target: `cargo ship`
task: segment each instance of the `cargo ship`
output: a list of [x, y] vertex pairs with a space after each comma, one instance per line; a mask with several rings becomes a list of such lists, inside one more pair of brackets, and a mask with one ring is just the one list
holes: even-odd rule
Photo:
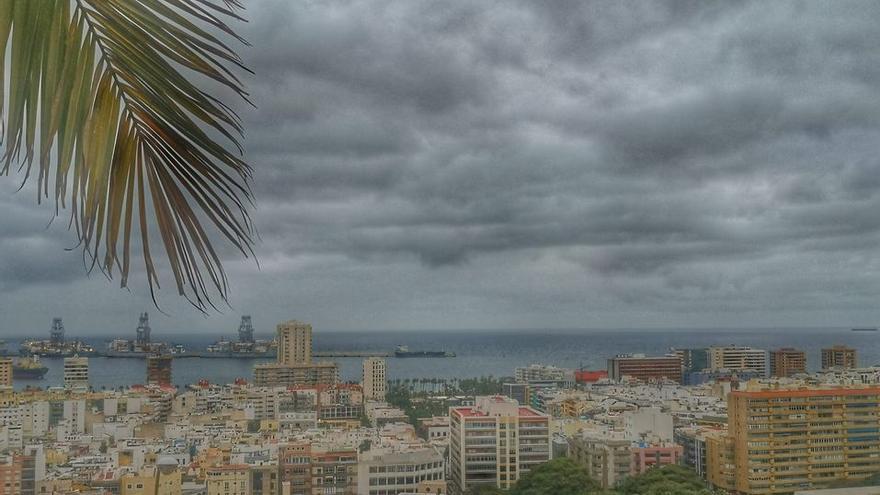
[[879, 330], [876, 328], [852, 328], [851, 331], [856, 332], [876, 332]]
[[443, 351], [433, 351], [415, 350], [417, 351], [410, 350], [406, 345], [398, 345], [394, 353], [394, 356], [400, 358], [434, 358], [455, 357], [454, 353]]
[[37, 356], [18, 359], [18, 361], [13, 364], [13, 379], [34, 380], [42, 379], [48, 371], [48, 367], [41, 364]]

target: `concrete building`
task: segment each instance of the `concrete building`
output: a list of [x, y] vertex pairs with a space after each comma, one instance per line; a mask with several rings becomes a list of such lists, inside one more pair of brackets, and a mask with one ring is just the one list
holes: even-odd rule
[[634, 441], [665, 442], [671, 442], [673, 439], [673, 420], [672, 415], [664, 412], [659, 408], [655, 407], [648, 407], [623, 413], [624, 429], [628, 438]]
[[835, 345], [829, 348], [823, 348], [821, 351], [821, 366], [823, 370], [835, 368], [849, 369], [857, 367], [857, 350], [843, 345]]
[[68, 389], [81, 388], [87, 389], [89, 385], [89, 366], [87, 357], [81, 357], [76, 356], [64, 358], [64, 387]]
[[506, 382], [502, 384], [502, 394], [515, 400], [522, 405], [526, 405], [530, 404], [530, 391], [528, 383], [512, 383]]
[[682, 379], [682, 370], [681, 359], [676, 355], [649, 357], [642, 354], [622, 354], [608, 360], [608, 375], [611, 380], [619, 381], [628, 378], [640, 380], [646, 382], [668, 380], [681, 383]]
[[142, 468], [139, 472], [122, 476], [119, 483], [120, 495], [177, 495], [181, 494], [182, 477], [175, 459], [160, 458], [156, 466], [149, 466]]
[[357, 450], [316, 447], [309, 443], [297, 443], [279, 446], [279, 470], [282, 484], [289, 486], [289, 495], [306, 495], [330, 493], [338, 495], [355, 495], [357, 490], [358, 471]]
[[533, 364], [526, 367], [519, 367], [515, 368], [515, 378], [517, 383], [552, 383], [566, 387], [572, 387], [575, 383], [574, 370], [545, 365]]
[[529, 407], [521, 406], [515, 401], [503, 396], [476, 397], [475, 406], [450, 408], [450, 467], [449, 494], [459, 495], [476, 485], [489, 485], [508, 490], [523, 475], [536, 466], [549, 460], [551, 456], [550, 443], [550, 417]]
[[250, 495], [249, 480], [249, 466], [245, 465], [224, 465], [222, 466], [209, 468], [206, 472], [206, 495]]
[[259, 386], [308, 386], [337, 384], [339, 373], [337, 364], [333, 362], [319, 362], [305, 365], [285, 365], [272, 363], [256, 365], [254, 369], [254, 385]]
[[425, 445], [410, 447], [401, 444], [401, 448], [375, 448], [361, 454], [358, 464], [358, 474], [357, 491], [358, 495], [368, 495], [410, 493], [416, 493], [419, 485], [426, 481], [444, 481], [445, 465], [443, 453], [437, 449]]
[[587, 470], [591, 478], [595, 480], [605, 489], [612, 488], [620, 481], [630, 475], [632, 460], [631, 447], [632, 443], [623, 432], [589, 432], [569, 437], [569, 454], [572, 459]]
[[278, 345], [277, 356], [277, 360], [279, 364], [292, 365], [310, 364], [312, 360], [312, 328], [310, 324], [294, 320], [290, 320], [277, 325], [277, 341]]
[[806, 373], [806, 354], [804, 351], [792, 348], [781, 348], [770, 352], [769, 362], [770, 368], [770, 376], [775, 377], [788, 377], [802, 373]]
[[13, 383], [13, 362], [11, 358], [0, 358], [0, 387], [12, 387]]
[[146, 383], [149, 385], [158, 385], [163, 386], [171, 385], [172, 381], [172, 357], [167, 355], [161, 356], [151, 356], [147, 357], [146, 370]]
[[655, 444], [643, 442], [637, 442], [631, 448], [631, 452], [632, 458], [630, 474], [633, 476], [643, 474], [651, 468], [666, 465], [680, 464], [683, 456], [683, 446], [670, 442], [666, 442]]
[[685, 349], [674, 349], [671, 351], [681, 359], [682, 366], [684, 373], [703, 371], [709, 367], [708, 349], [704, 348], [689, 348]]
[[363, 360], [363, 368], [362, 383], [364, 398], [366, 400], [381, 401], [385, 401], [387, 388], [386, 369], [386, 363], [384, 359], [379, 357], [371, 357]]
[[738, 372], [741, 371], [753, 371], [764, 377], [768, 376], [769, 372], [769, 356], [768, 351], [744, 346], [714, 346], [709, 348], [709, 368], [713, 371], [726, 370]]
[[725, 439], [707, 439], [707, 469], [710, 481], [719, 488], [749, 495], [787, 493], [844, 480], [857, 481], [878, 473], [878, 453], [880, 449], [880, 387], [816, 388], [771, 388], [766, 385], [753, 385], [744, 390], [733, 391], [728, 396], [729, 428]]
[[277, 338], [278, 346], [276, 363], [257, 364], [254, 368], [254, 381], [257, 386], [311, 386], [328, 384], [334, 384], [338, 382], [339, 372], [337, 364], [333, 362], [312, 362], [312, 325], [295, 320], [291, 320], [277, 325]]

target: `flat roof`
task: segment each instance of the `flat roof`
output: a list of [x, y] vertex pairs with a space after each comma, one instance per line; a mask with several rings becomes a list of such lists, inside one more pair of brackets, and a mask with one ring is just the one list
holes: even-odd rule
[[799, 389], [776, 389], [752, 391], [745, 391], [741, 390], [733, 391], [729, 394], [739, 397], [754, 398], [793, 397], [837, 396], [844, 396], [863, 395], [880, 394], [880, 387], [865, 387], [865, 388]]

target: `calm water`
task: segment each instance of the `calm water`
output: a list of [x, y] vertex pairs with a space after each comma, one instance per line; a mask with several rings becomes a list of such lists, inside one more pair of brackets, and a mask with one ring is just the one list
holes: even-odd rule
[[[806, 350], [810, 370], [818, 368], [820, 348], [834, 344], [845, 344], [858, 349], [859, 365], [880, 364], [880, 332], [852, 332], [848, 329], [781, 329], [717, 330], [586, 330], [515, 331], [343, 332], [315, 332], [314, 337], [315, 350], [359, 350], [392, 351], [397, 344], [406, 344], [412, 349], [444, 350], [456, 353], [456, 358], [416, 359], [388, 358], [388, 378], [511, 376], [516, 366], [538, 363], [574, 368], [604, 369], [607, 358], [619, 353], [663, 354], [671, 347], [705, 347], [718, 344], [735, 344], [767, 349], [790, 346]], [[228, 383], [239, 377], [252, 378], [252, 366], [261, 360], [192, 358], [175, 360], [173, 364], [174, 384], [188, 384], [206, 378], [213, 382]], [[96, 388], [144, 383], [145, 361], [140, 359], [90, 358], [91, 384]], [[42, 381], [17, 382], [16, 387], [61, 385], [63, 376], [62, 359], [43, 359], [50, 370]], [[154, 339], [183, 344], [192, 349], [199, 349], [216, 340], [220, 336], [180, 336], [154, 335]], [[361, 358], [338, 358], [344, 380], [360, 380]], [[103, 348], [104, 338], [84, 338], [98, 348]], [[8, 339], [12, 350], [17, 341]]]

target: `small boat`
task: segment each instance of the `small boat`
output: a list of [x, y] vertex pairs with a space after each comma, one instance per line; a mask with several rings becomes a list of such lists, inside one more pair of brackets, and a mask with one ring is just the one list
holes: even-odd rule
[[18, 361], [13, 364], [13, 379], [36, 380], [42, 379], [48, 371], [48, 367], [47, 367], [41, 363], [38, 356], [20, 358]]

